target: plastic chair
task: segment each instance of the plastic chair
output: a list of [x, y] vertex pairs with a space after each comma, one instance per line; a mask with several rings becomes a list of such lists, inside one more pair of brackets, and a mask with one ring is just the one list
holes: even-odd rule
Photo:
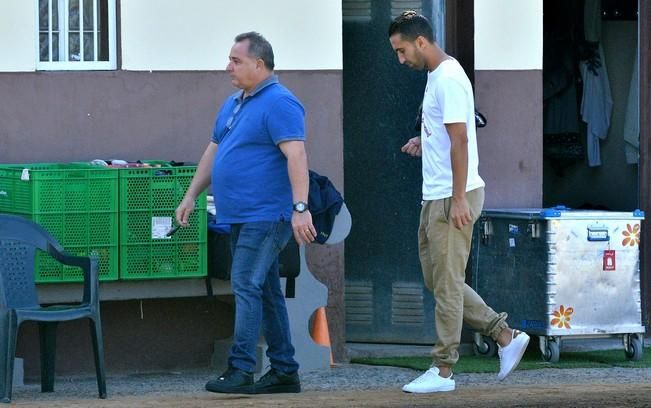
[[[106, 398], [104, 355], [99, 305], [98, 286], [97, 261], [93, 258], [68, 255], [53, 237], [36, 223], [17, 216], [0, 214], [0, 400], [6, 403], [11, 402], [16, 341], [19, 327], [24, 321], [37, 321], [39, 326], [41, 365], [41, 392], [52, 392], [54, 387], [56, 332], [58, 322], [89, 318], [99, 393], [99, 398]], [[34, 276], [34, 265], [37, 249], [45, 252], [62, 264], [79, 267], [84, 272], [83, 295], [81, 303], [74, 305], [58, 305], [42, 307], [39, 303]]]

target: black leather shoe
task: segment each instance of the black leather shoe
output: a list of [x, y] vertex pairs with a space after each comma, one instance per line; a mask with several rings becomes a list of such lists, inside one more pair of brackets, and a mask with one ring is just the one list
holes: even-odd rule
[[248, 394], [254, 394], [255, 392], [253, 373], [250, 373], [230, 366], [221, 376], [206, 383], [205, 388], [207, 391], [219, 393]]
[[300, 380], [297, 372], [286, 374], [272, 368], [268, 372], [257, 381], [254, 386], [256, 394], [283, 393], [298, 393], [301, 391]]

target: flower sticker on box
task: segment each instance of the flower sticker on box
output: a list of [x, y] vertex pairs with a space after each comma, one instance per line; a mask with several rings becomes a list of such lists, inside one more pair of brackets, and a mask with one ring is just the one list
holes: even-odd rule
[[566, 308], [561, 304], [559, 310], [555, 310], [552, 314], [554, 316], [551, 320], [551, 325], [563, 329], [561, 328], [571, 329], [570, 323], [571, 317], [570, 317], [573, 313], [573, 308], [571, 307]]
[[622, 244], [624, 247], [629, 246], [634, 247], [632, 246], [638, 245], [639, 247], [640, 239], [640, 224], [634, 224], [632, 227], [631, 224], [627, 224], [627, 229], [622, 233], [624, 237]]

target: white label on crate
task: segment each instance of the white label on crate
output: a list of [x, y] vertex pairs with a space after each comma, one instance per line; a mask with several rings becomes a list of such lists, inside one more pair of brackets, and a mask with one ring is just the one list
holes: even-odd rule
[[21, 181], [29, 181], [30, 179], [29, 169], [23, 169], [21, 175]]
[[152, 239], [171, 239], [171, 237], [167, 236], [168, 231], [170, 231], [172, 227], [172, 217], [152, 217]]
[[0, 196], [6, 196], [8, 195], [6, 191], [0, 191]]
[[509, 247], [513, 248], [514, 246], [515, 248], [516, 244], [515, 238], [509, 238]]

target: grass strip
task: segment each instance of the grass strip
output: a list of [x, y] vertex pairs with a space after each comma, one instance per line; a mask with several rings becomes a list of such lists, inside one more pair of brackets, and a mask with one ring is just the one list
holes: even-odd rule
[[[539, 351], [530, 347], [525, 354], [517, 369], [526, 370], [552, 368], [566, 369], [573, 368], [604, 368], [613, 367], [636, 368], [646, 368], [651, 367], [651, 348], [646, 348], [640, 361], [627, 361], [623, 349], [603, 350], [580, 352], [561, 352], [559, 363], [544, 362]], [[351, 363], [359, 364], [389, 366], [409, 368], [421, 371], [427, 370], [431, 364], [431, 357], [401, 357], [360, 357], [351, 359]], [[455, 373], [483, 373], [496, 372], [500, 369], [497, 357], [471, 356], [462, 356], [454, 368]]]

